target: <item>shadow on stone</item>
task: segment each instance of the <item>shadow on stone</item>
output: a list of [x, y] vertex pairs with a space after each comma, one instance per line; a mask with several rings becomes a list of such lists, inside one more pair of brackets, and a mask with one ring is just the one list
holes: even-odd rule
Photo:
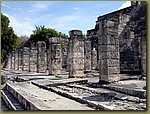
[[115, 95], [117, 94], [115, 93], [110, 92], [108, 93], [103, 93], [90, 96], [86, 97], [84, 97], [82, 98], [86, 100], [93, 101], [104, 102], [113, 100]]

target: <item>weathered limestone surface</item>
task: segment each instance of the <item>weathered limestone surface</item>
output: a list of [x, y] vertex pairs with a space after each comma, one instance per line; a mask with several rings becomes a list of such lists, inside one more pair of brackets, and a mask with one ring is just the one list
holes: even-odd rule
[[45, 73], [47, 68], [46, 61], [46, 43], [42, 41], [38, 41], [37, 44], [37, 72], [40, 73]]
[[32, 72], [37, 72], [37, 48], [33, 45], [31, 45], [30, 48], [30, 61], [29, 64], [30, 66], [29, 69], [30, 67], [29, 71]]
[[10, 55], [11, 59], [11, 69], [13, 69], [13, 51]]
[[69, 57], [69, 77], [72, 78], [76, 77], [79, 78], [84, 77], [84, 43], [82, 35], [82, 31], [78, 30], [72, 30], [70, 31], [69, 32], [70, 36], [69, 43], [69, 49], [70, 47], [69, 51], [70, 55], [68, 55]]
[[97, 56], [98, 58], [97, 53], [97, 51], [94, 47], [91, 54], [91, 68], [92, 70], [96, 70], [98, 65], [97, 60]]
[[91, 71], [91, 41], [85, 41], [84, 50], [85, 51], [84, 55], [85, 53], [84, 57], [84, 61], [85, 67], [84, 65], [84, 70], [87, 72]]
[[[100, 77], [99, 81], [112, 82], [119, 81], [120, 77], [119, 76], [120, 70], [119, 53], [119, 43], [117, 35], [117, 23], [115, 23], [114, 21], [104, 20], [103, 20], [102, 19], [100, 28], [98, 32], [99, 36], [98, 35], [99, 43], [99, 69]], [[103, 32], [104, 31], [106, 32]]]
[[18, 58], [19, 60], [18, 54], [18, 50], [17, 50], [14, 52], [15, 56], [15, 61], [14, 59], [15, 63], [15, 69], [18, 70]]
[[19, 66], [19, 70], [22, 70], [23, 68], [23, 48], [20, 48], [18, 51], [19, 61], [18, 59]]
[[51, 48], [51, 52], [52, 58], [51, 59], [52, 63], [51, 66], [52, 64], [51, 68], [52, 66], [52, 70], [51, 74], [55, 74], [56, 75], [61, 74], [62, 64], [62, 53], [60, 41], [60, 38], [58, 38], [52, 37], [51, 39], [50, 37], [51, 44], [50, 42]]
[[23, 71], [29, 71], [29, 48], [27, 47], [23, 47]]

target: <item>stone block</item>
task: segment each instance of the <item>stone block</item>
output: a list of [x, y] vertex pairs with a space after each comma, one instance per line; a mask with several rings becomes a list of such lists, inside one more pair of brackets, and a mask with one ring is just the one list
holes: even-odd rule
[[99, 48], [98, 46], [100, 53], [103, 52], [119, 52], [119, 45], [99, 45]]
[[[119, 74], [120, 72], [120, 68], [118, 67], [107, 67], [107, 64], [106, 67], [99, 66], [101, 67], [99, 69], [101, 70], [99, 70], [101, 75], [106, 75]], [[104, 64], [105, 64], [105, 63], [104, 62]]]
[[101, 53], [101, 59], [118, 59], [120, 57], [120, 53], [118, 52], [108, 52], [106, 53]]
[[101, 44], [103, 45], [106, 44], [104, 45], [111, 44], [109, 45], [114, 44], [119, 45], [119, 38], [118, 40], [117, 36], [111, 35], [102, 35], [104, 36], [99, 36], [98, 43], [98, 44], [102, 45]]
[[120, 80], [120, 75], [118, 74], [114, 74], [112, 75], [100, 75], [100, 76], [99, 80], [101, 81], [110, 82], [108, 83], [116, 82]]

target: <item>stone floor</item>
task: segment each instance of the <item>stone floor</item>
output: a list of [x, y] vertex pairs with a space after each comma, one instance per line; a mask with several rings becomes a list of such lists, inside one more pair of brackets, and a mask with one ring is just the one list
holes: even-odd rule
[[68, 73], [64, 71], [62, 71], [62, 75], [56, 76], [52, 76], [54, 75], [48, 76], [47, 74], [35, 73], [31, 73], [14, 70], [7, 69], [3, 69], [2, 71], [3, 81], [2, 85], [5, 81], [9, 84], [7, 85], [10, 86], [19, 94], [24, 97], [25, 100], [30, 101], [30, 103], [36, 107], [40, 110], [146, 110], [146, 81], [144, 80], [139, 80], [139, 75], [130, 76], [126, 74], [121, 74], [121, 81], [120, 81], [116, 83], [104, 85], [99, 85], [98, 80], [99, 82], [99, 77], [97, 76], [92, 75], [91, 77], [89, 76], [85, 78], [68, 78]]

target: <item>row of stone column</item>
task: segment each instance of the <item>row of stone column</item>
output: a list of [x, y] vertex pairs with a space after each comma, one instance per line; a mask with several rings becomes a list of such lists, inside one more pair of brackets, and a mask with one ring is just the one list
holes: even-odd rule
[[32, 45], [29, 47], [25, 47], [18, 49], [10, 54], [9, 60], [8, 63], [8, 68], [19, 70], [27, 71], [32, 72], [36, 72], [40, 73], [41, 71], [41, 73], [46, 72], [47, 67], [46, 66], [46, 46], [45, 42], [39, 41], [38, 43], [37, 41], [36, 47], [33, 45]]
[[[34, 72], [46, 72], [48, 68], [49, 70], [49, 74], [56, 75], [61, 74], [62, 64], [62, 51], [60, 43], [60, 38], [50, 38], [49, 41], [49, 50], [46, 51], [46, 46], [45, 42], [39, 41], [41, 42], [37, 42], [36, 47], [32, 45], [30, 47], [25, 47], [22, 49], [20, 49], [11, 54], [11, 68], [25, 71]], [[112, 21], [102, 21], [101, 29], [99, 31], [99, 62], [100, 80], [103, 81], [109, 82], [118, 81], [119, 79], [119, 71], [120, 73], [119, 66], [120, 66], [119, 61], [119, 42], [117, 38], [116, 32], [116, 24]], [[69, 76], [70, 78], [79, 77], [84, 77], [84, 71], [90, 71], [95, 64], [93, 61], [97, 61], [97, 59], [96, 50], [91, 51], [91, 42], [89, 41], [84, 41], [82, 33], [82, 31], [78, 30], [73, 30], [69, 32], [70, 36], [68, 44], [67, 65], [67, 69], [69, 72]]]

